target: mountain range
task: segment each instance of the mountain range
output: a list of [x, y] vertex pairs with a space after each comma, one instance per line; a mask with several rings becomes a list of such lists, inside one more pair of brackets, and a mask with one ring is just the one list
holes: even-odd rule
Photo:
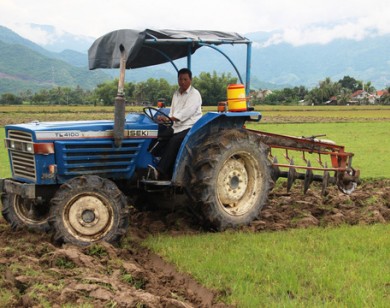
[[[273, 89], [303, 85], [308, 88], [316, 86], [322, 80], [329, 76], [333, 81], [337, 81], [347, 75], [363, 82], [370, 82], [378, 89], [390, 86], [390, 35], [385, 35], [368, 37], [359, 41], [344, 39], [335, 40], [327, 44], [308, 44], [299, 46], [283, 43], [270, 45], [266, 43], [275, 33], [263, 32], [256, 32], [244, 35], [253, 41], [251, 74], [252, 88], [263, 89]], [[40, 89], [62, 86], [74, 87], [79, 86], [85, 89], [93, 89], [98, 84], [118, 76], [118, 70], [88, 70], [86, 48], [93, 42], [93, 38], [76, 36], [66, 33], [56, 42], [51, 42], [50, 46], [41, 46], [19, 35], [10, 29], [0, 26], [0, 93], [17, 93], [28, 90], [36, 91]], [[228, 72], [235, 76], [235, 71], [224, 57], [209, 48], [201, 48], [193, 56], [192, 67], [195, 76], [204, 71], [210, 72], [215, 71], [219, 73]], [[149, 78], [165, 78], [172, 84], [176, 82], [176, 74], [171, 65], [165, 65], [133, 70], [127, 73], [126, 81], [136, 82], [143, 81]], [[223, 46], [222, 51], [226, 52], [240, 70], [244, 69], [245, 61], [246, 47], [239, 45], [235, 46]], [[186, 62], [179, 60], [177, 66], [184, 66]], [[55, 28], [47, 26], [46, 31], [50, 31]], [[80, 47], [75, 49], [76, 43]]]

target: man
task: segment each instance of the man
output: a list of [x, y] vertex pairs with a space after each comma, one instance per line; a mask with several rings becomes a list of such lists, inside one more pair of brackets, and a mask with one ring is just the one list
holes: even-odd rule
[[178, 83], [179, 87], [173, 95], [169, 117], [173, 122], [173, 135], [169, 140], [163, 152], [160, 160], [154, 172], [156, 179], [163, 180], [167, 180], [171, 179], [174, 165], [178, 151], [184, 138], [194, 123], [202, 117], [202, 111], [201, 107], [202, 103], [202, 99], [199, 91], [192, 86], [192, 73], [188, 68], [184, 68], [178, 71]]

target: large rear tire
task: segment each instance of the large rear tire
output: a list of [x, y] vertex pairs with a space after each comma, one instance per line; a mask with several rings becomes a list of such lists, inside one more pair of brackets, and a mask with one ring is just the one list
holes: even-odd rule
[[11, 228], [15, 230], [19, 229], [28, 228], [26, 229], [42, 232], [42, 231], [47, 232], [50, 228], [48, 221], [49, 215], [49, 208], [48, 204], [42, 203], [37, 203], [37, 201], [32, 199], [27, 199], [15, 194], [1, 194], [2, 208], [2, 214], [5, 220], [10, 224]]
[[54, 233], [53, 238], [56, 243], [71, 243], [79, 246], [83, 246], [100, 241], [105, 241], [113, 244], [118, 242], [126, 232], [129, 225], [129, 211], [125, 196], [112, 181], [95, 176], [83, 176], [74, 178], [61, 186], [51, 201], [52, 203], [49, 222], [52, 226]]
[[200, 206], [202, 214], [213, 229], [222, 230], [248, 224], [257, 218], [262, 208], [267, 203], [269, 191], [273, 185], [271, 178], [271, 164], [267, 157], [268, 147], [261, 142], [258, 136], [243, 129], [221, 130], [218, 134], [208, 137], [196, 150], [190, 170], [192, 180], [189, 189], [192, 196]]

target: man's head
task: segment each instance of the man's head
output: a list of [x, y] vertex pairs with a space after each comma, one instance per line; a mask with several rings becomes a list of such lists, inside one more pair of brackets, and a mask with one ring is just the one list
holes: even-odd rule
[[186, 68], [182, 68], [184, 69], [180, 69], [178, 73], [178, 83], [180, 90], [181, 93], [185, 92], [190, 86], [192, 81], [192, 71]]

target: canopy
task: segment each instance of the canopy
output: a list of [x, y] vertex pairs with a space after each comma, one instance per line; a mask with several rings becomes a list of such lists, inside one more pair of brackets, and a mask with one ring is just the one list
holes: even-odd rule
[[120, 61], [121, 49], [124, 49], [127, 69], [146, 67], [171, 61], [188, 56], [194, 53], [197, 49], [206, 44], [218, 45], [223, 44], [247, 44], [251, 42], [244, 37], [236, 33], [213, 31], [192, 30], [188, 31], [178, 30], [155, 30], [147, 29], [142, 31], [126, 29], [111, 32], [97, 39], [88, 50], [89, 69], [104, 68], [119, 68]]

